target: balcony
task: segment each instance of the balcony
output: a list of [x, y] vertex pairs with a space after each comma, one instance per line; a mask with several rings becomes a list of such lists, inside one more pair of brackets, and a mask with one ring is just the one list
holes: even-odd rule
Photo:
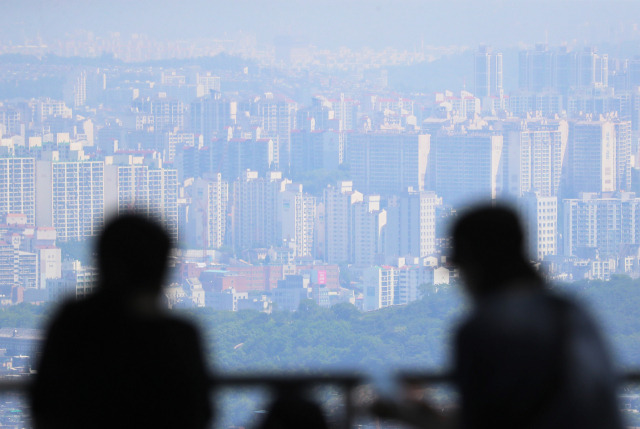
[[[285, 388], [298, 388], [312, 392], [314, 398], [321, 396], [325, 399], [313, 399], [322, 407], [330, 428], [335, 429], [339, 428], [348, 429], [355, 427], [363, 428], [398, 427], [396, 422], [379, 422], [367, 412], [367, 407], [377, 398], [376, 383], [380, 381], [366, 375], [357, 373], [333, 371], [333, 372], [299, 373], [294, 372], [229, 374], [212, 376], [210, 380], [211, 389], [216, 392], [216, 421], [211, 422], [211, 427], [226, 427], [221, 421], [225, 416], [224, 395], [230, 392], [243, 392], [253, 397], [262, 396], [255, 403], [257, 408], [248, 410], [246, 420], [234, 422], [236, 426], [255, 427], [266, 412], [265, 408], [278, 390]], [[26, 403], [25, 397], [34, 375], [26, 375], [18, 377], [0, 379], [0, 421], [4, 427], [30, 427], [29, 409]], [[396, 372], [389, 381], [400, 386], [415, 388], [417, 386], [428, 387], [432, 394], [434, 387], [442, 389], [451, 383], [451, 375], [439, 372]], [[640, 384], [640, 371], [630, 371], [620, 376], [620, 386], [630, 389]], [[635, 414], [629, 409], [628, 398], [634, 398], [637, 394], [627, 395], [620, 402], [622, 413]], [[455, 402], [440, 399], [437, 405], [446, 408], [455, 408]], [[327, 409], [328, 401], [332, 403], [330, 411]], [[324, 395], [317, 394], [324, 391]]]

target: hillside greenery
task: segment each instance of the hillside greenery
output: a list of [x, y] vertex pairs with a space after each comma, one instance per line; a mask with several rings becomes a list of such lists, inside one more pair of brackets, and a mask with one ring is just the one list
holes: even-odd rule
[[[310, 372], [340, 370], [351, 370], [371, 375], [375, 378], [396, 369], [437, 370], [448, 368], [451, 334], [469, 306], [457, 286], [432, 287], [427, 285], [422, 299], [405, 306], [397, 306], [363, 314], [350, 304], [339, 304], [329, 308], [321, 308], [312, 301], [305, 301], [296, 313], [280, 312], [266, 314], [252, 311], [232, 312], [215, 311], [208, 308], [178, 310], [181, 315], [193, 320], [200, 326], [207, 354], [214, 370], [229, 373], [268, 371], [291, 371]], [[615, 277], [610, 282], [584, 281], [553, 286], [559, 293], [568, 294], [584, 304], [596, 317], [621, 369], [629, 370], [640, 368], [640, 281], [624, 277]], [[255, 391], [239, 391], [224, 395], [218, 401], [221, 421], [229, 425], [240, 421], [248, 423], [258, 417], [247, 410], [256, 410], [264, 406], [264, 397]], [[40, 306], [22, 304], [0, 309], [0, 327], [18, 327], [29, 328], [45, 326], [55, 308], [54, 304]]]
[[303, 302], [298, 313], [276, 312], [269, 315], [251, 311], [234, 313], [214, 311], [206, 308], [189, 310], [188, 314], [200, 323], [212, 359], [219, 370], [280, 370], [357, 369], [365, 372], [400, 366], [437, 368], [445, 364], [448, 339], [453, 322], [460, 314], [462, 309], [460, 296], [451, 287], [445, 287], [436, 292], [433, 288], [424, 299], [405, 306], [392, 307], [375, 312], [361, 313], [353, 305], [345, 303], [322, 309], [312, 301]]
[[49, 319], [54, 310], [55, 304], [35, 305], [22, 303], [15, 305], [0, 308], [0, 328], [27, 328], [36, 329], [46, 326]]
[[[179, 310], [180, 314], [193, 320], [200, 326], [208, 354], [215, 367], [221, 371], [308, 370], [355, 368], [364, 371], [398, 367], [432, 369], [446, 367], [451, 333], [464, 313], [467, 303], [457, 286], [429, 287], [425, 289], [423, 298], [408, 305], [392, 307], [368, 313], [360, 313], [353, 305], [344, 303], [328, 308], [321, 308], [311, 301], [305, 301], [297, 313], [277, 312], [267, 314], [251, 311], [231, 312], [217, 311], [207, 308]], [[610, 281], [583, 281], [552, 286], [558, 292], [569, 295], [581, 302], [594, 314], [613, 350], [614, 357], [622, 368], [640, 368], [640, 281], [617, 275]], [[55, 304], [40, 305], [20, 304], [0, 309], [0, 327], [36, 328], [45, 326], [55, 309]]]
[[[448, 360], [450, 338], [467, 305], [457, 286], [429, 287], [425, 289], [424, 298], [408, 305], [392, 307], [368, 313], [361, 313], [352, 305], [344, 303], [328, 308], [321, 308], [311, 301], [305, 301], [297, 313], [277, 312], [266, 314], [252, 311], [232, 312], [217, 311], [207, 308], [179, 310], [180, 314], [193, 320], [200, 326], [209, 357], [217, 369], [222, 371], [311, 370], [354, 368], [364, 372], [396, 367], [430, 369], [445, 368]], [[623, 369], [640, 368], [640, 281], [617, 275], [610, 281], [583, 281], [552, 286], [558, 292], [569, 295], [581, 302], [594, 314], [613, 350], [614, 357]], [[55, 304], [40, 305], [20, 304], [0, 309], [0, 327], [36, 328], [45, 326], [55, 309]]]
[[583, 281], [555, 286], [555, 289], [572, 297], [586, 306], [596, 319], [606, 340], [612, 348], [614, 358], [620, 368], [629, 369], [640, 369], [640, 280], [634, 280], [625, 276], [615, 276], [609, 282], [599, 281]]

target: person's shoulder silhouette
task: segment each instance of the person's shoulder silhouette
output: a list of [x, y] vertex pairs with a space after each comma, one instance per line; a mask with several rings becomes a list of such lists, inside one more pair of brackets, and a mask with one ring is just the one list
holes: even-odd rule
[[31, 399], [34, 422], [37, 428], [80, 427], [121, 427], [198, 428], [206, 425], [211, 415], [208, 393], [208, 380], [198, 332], [191, 324], [170, 316], [160, 309], [159, 300], [171, 245], [170, 239], [160, 226], [138, 215], [123, 215], [107, 224], [97, 247], [100, 281], [97, 292], [85, 300], [64, 305], [51, 324], [42, 356], [37, 368], [36, 380]]
[[488, 427], [497, 428], [530, 427], [542, 428], [563, 427], [600, 428], [621, 428], [621, 423], [616, 401], [615, 375], [606, 348], [591, 317], [577, 304], [548, 290], [544, 280], [533, 267], [524, 250], [524, 235], [517, 215], [510, 208], [489, 206], [474, 209], [461, 216], [453, 228], [453, 259], [460, 271], [464, 286], [473, 299], [473, 310], [457, 331], [455, 343], [455, 364], [456, 380], [461, 396], [461, 422], [463, 427], [474, 428]]

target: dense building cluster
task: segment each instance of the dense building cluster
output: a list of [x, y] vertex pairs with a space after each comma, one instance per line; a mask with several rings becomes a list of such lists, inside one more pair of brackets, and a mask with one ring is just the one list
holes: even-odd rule
[[[424, 285], [447, 283], [455, 273], [447, 262], [447, 218], [474, 202], [497, 200], [516, 206], [526, 222], [528, 254], [556, 279], [609, 278], [612, 273], [639, 274], [640, 218], [639, 176], [640, 60], [608, 57], [592, 47], [574, 51], [541, 45], [519, 52], [518, 87], [507, 92], [503, 86], [503, 55], [483, 45], [473, 56], [474, 89], [427, 94], [402, 94], [388, 90], [385, 70], [349, 75], [267, 69], [207, 70], [203, 66], [157, 67], [120, 64], [101, 67], [33, 65], [29, 77], [52, 73], [64, 77], [62, 86], [45, 91], [49, 96], [5, 98], [0, 107], [0, 289], [3, 303], [37, 302], [90, 293], [96, 273], [91, 260], [78, 261], [77, 250], [97, 235], [111, 215], [133, 211], [161, 221], [178, 245], [168, 295], [171, 305], [205, 305], [232, 310], [243, 308], [295, 310], [301, 301], [310, 297], [321, 305], [350, 300], [366, 310], [415, 301]], [[0, 76], [6, 78], [13, 65], [4, 64]]]

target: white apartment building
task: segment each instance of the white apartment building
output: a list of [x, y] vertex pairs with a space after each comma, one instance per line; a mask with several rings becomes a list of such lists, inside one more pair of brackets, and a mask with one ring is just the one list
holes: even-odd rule
[[200, 140], [194, 133], [176, 132], [167, 132], [163, 134], [163, 151], [162, 153], [164, 162], [173, 162], [176, 156], [177, 151], [185, 147], [200, 147]]
[[363, 307], [363, 311], [370, 311], [394, 305], [395, 296], [395, 292], [397, 288], [398, 280], [398, 268], [387, 266], [373, 266], [364, 270], [363, 277], [363, 292], [364, 290]]
[[632, 144], [632, 125], [631, 121], [614, 121], [614, 127], [616, 135], [616, 189], [620, 191], [627, 191], [631, 190], [631, 176], [632, 166], [631, 162]]
[[278, 149], [273, 161], [282, 171], [288, 171], [290, 162], [291, 146], [291, 131], [295, 128], [297, 105], [294, 101], [285, 97], [275, 96], [271, 93], [265, 93], [264, 97], [258, 102], [258, 113], [261, 127], [265, 134], [263, 137], [270, 137], [277, 141]]
[[543, 116], [548, 117], [563, 111], [563, 95], [553, 92], [538, 92], [518, 91], [520, 92], [510, 93], [508, 99], [508, 109], [514, 116], [524, 117], [528, 114], [535, 112], [541, 112]]
[[212, 93], [205, 93], [205, 96], [197, 99], [192, 102], [190, 107], [191, 130], [195, 133], [200, 134], [203, 138], [203, 143], [208, 144], [214, 136], [223, 137], [222, 133], [225, 127], [235, 124], [237, 116], [237, 102], [225, 98], [218, 92]]
[[310, 293], [309, 278], [301, 275], [286, 275], [283, 280], [278, 280], [278, 287], [272, 290], [272, 300], [275, 310], [280, 311], [287, 311], [292, 312], [298, 310], [302, 301], [309, 298]]
[[335, 99], [330, 100], [334, 113], [334, 117], [339, 120], [339, 130], [355, 130], [357, 125], [356, 122], [359, 101], [348, 98], [347, 99], [342, 92], [339, 99]]
[[36, 199], [35, 162], [34, 158], [0, 158], [0, 222], [4, 222], [4, 219], [7, 214], [24, 214], [27, 218], [28, 225], [35, 225], [35, 203]]
[[165, 227], [171, 239], [176, 243], [178, 239], [178, 177], [177, 170], [169, 169], [150, 169], [148, 173], [149, 175], [149, 210], [148, 217], [159, 222]]
[[346, 145], [347, 133], [338, 131], [316, 131], [298, 130], [291, 133], [291, 142], [290, 171], [292, 175], [302, 174], [310, 170], [320, 169], [333, 170], [337, 169], [344, 161], [344, 150]]
[[353, 190], [353, 182], [349, 181], [339, 181], [336, 186], [329, 186], [324, 190], [325, 230], [325, 258], [328, 263], [343, 263], [351, 261], [352, 250], [354, 245], [353, 240], [353, 220], [355, 204], [363, 201], [363, 194]]
[[177, 170], [154, 168], [140, 164], [141, 160], [130, 156], [128, 160], [117, 164], [110, 164], [105, 167], [104, 185], [105, 189], [105, 204], [107, 216], [132, 212], [140, 214], [158, 222], [166, 229], [173, 242], [177, 242], [178, 236], [178, 183]]
[[138, 98], [132, 103], [135, 110], [136, 129], [144, 129], [148, 127], [152, 127], [155, 132], [173, 131], [176, 129], [183, 129], [185, 124], [185, 114], [188, 108], [181, 100], [166, 96], [166, 93], [160, 93], [155, 97]]
[[217, 310], [230, 311], [238, 311], [239, 302], [248, 300], [248, 292], [237, 292], [234, 287], [219, 292], [213, 291], [205, 291], [205, 307], [211, 307]]
[[30, 288], [34, 289], [37, 288], [39, 280], [39, 269], [38, 254], [19, 250], [16, 249], [15, 256], [15, 265], [17, 273], [18, 285], [25, 288]]
[[384, 247], [384, 231], [387, 221], [387, 214], [386, 210], [380, 208], [380, 195], [369, 195], [364, 197], [363, 201], [354, 204], [353, 238], [353, 263], [357, 265], [370, 266], [377, 264], [382, 258]]
[[248, 170], [243, 172], [239, 180], [235, 181], [233, 187], [233, 198], [231, 214], [232, 226], [231, 230], [232, 236], [231, 242], [236, 251], [262, 247], [278, 246], [282, 245], [280, 232], [281, 228], [278, 224], [278, 194], [285, 189], [285, 185], [292, 182], [282, 178], [282, 172], [268, 172], [266, 177], [260, 178], [257, 172]]
[[421, 296], [421, 286], [426, 285], [449, 284], [449, 270], [444, 267], [435, 268], [431, 266], [417, 265], [402, 265], [397, 268], [397, 286], [394, 295], [394, 304], [399, 305], [406, 304], [418, 300]]
[[[530, 129], [525, 121], [517, 129], [506, 131], [504, 135], [505, 139], [505, 168], [504, 177], [506, 182], [505, 191], [512, 196], [519, 197], [528, 192], [535, 192], [543, 196], [556, 196], [560, 186], [566, 147], [566, 131], [562, 131], [559, 127], [566, 126], [566, 122], [555, 129]], [[533, 128], [536, 124], [531, 124]]]
[[415, 191], [411, 189], [396, 197], [390, 198], [387, 209], [387, 222], [385, 238], [385, 256], [387, 260], [403, 256], [424, 257], [435, 253], [435, 247], [436, 207], [443, 202], [433, 191]]
[[393, 195], [412, 187], [417, 191], [424, 190], [427, 172], [427, 164], [430, 148], [430, 136], [426, 134], [421, 134], [390, 132], [381, 132], [377, 133], [360, 133], [350, 135], [348, 139], [347, 152], [347, 161], [350, 165], [354, 187], [365, 194]]
[[49, 301], [58, 302], [62, 302], [68, 299], [82, 299], [94, 292], [97, 286], [97, 271], [89, 267], [85, 267], [78, 261], [66, 261], [63, 265], [61, 278], [49, 280], [47, 282], [48, 297]]
[[36, 225], [40, 227], [53, 227], [56, 231], [58, 241], [82, 240], [95, 236], [101, 231], [104, 225], [105, 200], [104, 189], [104, 162], [98, 161], [64, 162], [46, 161], [36, 161]]
[[87, 74], [85, 70], [81, 70], [74, 76], [70, 77], [70, 81], [65, 86], [63, 92], [65, 92], [65, 100], [75, 108], [83, 107], [86, 103], [87, 97]]
[[547, 255], [554, 255], [558, 254], [558, 206], [557, 197], [553, 196], [542, 196], [537, 193], [527, 193], [520, 200], [520, 211], [524, 225], [525, 237], [530, 257], [535, 260], [542, 260]]
[[23, 125], [24, 118], [19, 109], [13, 108], [8, 106], [0, 107], [0, 127], [2, 127], [3, 135], [12, 135], [21, 134], [21, 128]]
[[440, 132], [434, 138], [432, 147], [434, 166], [433, 187], [438, 196], [442, 197], [443, 203], [454, 207], [480, 201], [488, 201], [497, 197], [502, 192], [503, 178], [502, 158], [503, 152], [503, 136], [496, 133], [478, 132]]
[[596, 121], [578, 121], [570, 123], [569, 134], [569, 141], [571, 157], [571, 180], [574, 196], [582, 192], [612, 192], [616, 190], [617, 181], [616, 174], [617, 169], [616, 160], [616, 131], [614, 123], [609, 120], [600, 120]]
[[472, 118], [481, 112], [481, 100], [475, 96], [471, 92], [462, 90], [458, 95], [450, 91], [446, 91], [443, 93], [436, 93], [434, 102], [438, 105], [434, 109], [434, 113], [439, 117], [447, 117], [449, 116], [460, 119]]
[[190, 237], [189, 242], [194, 244], [198, 247], [212, 249], [216, 249], [222, 247], [225, 242], [227, 227], [227, 211], [229, 199], [228, 187], [228, 183], [222, 180], [222, 176], [219, 172], [213, 180], [200, 178], [196, 179], [193, 185], [192, 200], [189, 211]]
[[493, 52], [491, 48], [487, 46], [480, 46], [474, 57], [474, 89], [477, 96], [481, 98], [488, 97], [501, 97], [503, 93], [503, 62], [502, 53], [498, 52]]
[[17, 281], [17, 276], [15, 264], [15, 250], [13, 245], [9, 242], [0, 240], [0, 286], [2, 286], [6, 289], [14, 286]]
[[597, 249], [600, 257], [615, 256], [620, 253], [622, 245], [640, 245], [640, 198], [636, 197], [634, 193], [621, 193], [617, 195], [589, 193], [583, 193], [580, 198], [564, 200], [563, 243], [565, 256], [573, 256], [585, 249]]
[[61, 277], [62, 256], [60, 248], [52, 246], [38, 246], [35, 250], [37, 254], [38, 268], [38, 273], [39, 277], [36, 287], [42, 289], [46, 288], [47, 281], [50, 279], [57, 279]]
[[38, 269], [38, 254], [21, 250], [11, 242], [0, 240], [0, 292], [7, 293], [15, 286], [20, 286], [24, 288], [36, 288], [39, 280]]
[[204, 74], [196, 73], [196, 84], [202, 87], [201, 91], [206, 95], [213, 91], [220, 92], [220, 82], [221, 84], [220, 76], [212, 75], [211, 72], [207, 72]]
[[314, 230], [316, 213], [316, 200], [313, 196], [303, 193], [302, 185], [298, 184], [288, 183], [278, 195], [278, 224], [281, 225], [281, 234], [282, 242], [294, 243], [294, 252], [296, 257], [309, 257], [314, 256], [313, 247]]
[[38, 123], [41, 123], [46, 120], [53, 117], [72, 118], [72, 109], [66, 106], [65, 101], [53, 100], [49, 98], [41, 98], [35, 104], [35, 118]]
[[433, 280], [433, 267], [415, 266], [404, 266], [397, 269], [397, 284], [394, 296], [394, 304], [399, 305], [408, 303], [419, 299], [420, 285], [425, 284], [432, 284]]

